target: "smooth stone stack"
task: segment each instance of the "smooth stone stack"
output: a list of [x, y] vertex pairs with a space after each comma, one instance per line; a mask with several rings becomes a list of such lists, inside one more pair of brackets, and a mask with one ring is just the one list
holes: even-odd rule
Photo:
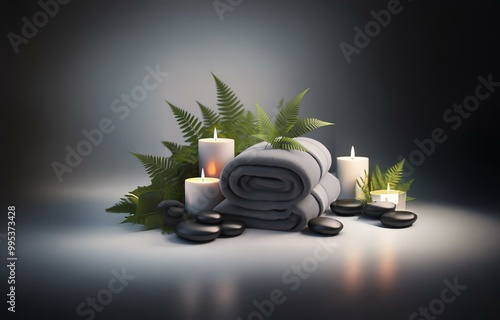
[[308, 221], [308, 226], [310, 230], [316, 233], [327, 235], [331, 236], [336, 235], [343, 229], [343, 224], [339, 221], [335, 219], [328, 217], [320, 216], [322, 217], [317, 217], [313, 218]]
[[412, 212], [406, 211], [391, 211], [384, 214], [380, 217], [380, 220], [384, 226], [395, 228], [403, 228], [411, 226], [417, 219], [417, 215]]
[[384, 214], [391, 211], [394, 211], [396, 206], [394, 203], [386, 201], [374, 201], [376, 202], [371, 202], [366, 204], [363, 209], [363, 214], [367, 216], [375, 218], [379, 218]]
[[219, 237], [235, 237], [245, 232], [246, 226], [242, 221], [235, 219], [223, 219], [222, 214], [212, 211], [203, 211], [195, 215], [195, 221], [183, 221], [176, 225], [175, 233], [180, 237], [187, 240], [199, 242], [207, 242], [212, 241]]
[[221, 233], [221, 227], [218, 225], [207, 225], [187, 220], [186, 220], [177, 224], [175, 229], [175, 233], [180, 237], [187, 240], [199, 242], [207, 242], [215, 240]]
[[358, 215], [362, 213], [364, 203], [359, 200], [355, 199], [340, 199], [331, 203], [330, 207], [333, 212], [339, 215], [347, 216]]

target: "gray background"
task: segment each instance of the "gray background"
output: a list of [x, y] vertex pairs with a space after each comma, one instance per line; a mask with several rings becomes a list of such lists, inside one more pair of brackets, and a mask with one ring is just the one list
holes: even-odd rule
[[[253, 111], [257, 102], [271, 112], [281, 98], [289, 99], [307, 88], [311, 88], [302, 103], [301, 115], [335, 122], [335, 126], [321, 129], [310, 134], [324, 143], [335, 156], [347, 155], [353, 144], [358, 154], [370, 157], [371, 165], [388, 166], [417, 149], [414, 139], [430, 139], [433, 128], [442, 128], [448, 136], [409, 177], [416, 179], [409, 194], [420, 200], [468, 207], [494, 214], [498, 212], [494, 191], [498, 190], [498, 160], [494, 154], [498, 145], [497, 110], [500, 92], [495, 92], [454, 131], [443, 119], [443, 113], [473, 93], [478, 83], [478, 75], [500, 81], [500, 74], [496, 61], [498, 57], [498, 5], [493, 1], [400, 1], [403, 8], [379, 34], [348, 64], [339, 47], [340, 42], [353, 43], [356, 26], [362, 28], [373, 19], [369, 11], [386, 9], [388, 1], [245, 1], [224, 13], [222, 22], [210, 1], [72, 1], [59, 7], [59, 12], [15, 53], [6, 36], [10, 31], [20, 35], [24, 16], [30, 19], [41, 7], [34, 1], [1, 1], [2, 59], [1, 158], [2, 208], [16, 204], [21, 245], [28, 248], [40, 239], [33, 236], [82, 225], [92, 226], [117, 225], [121, 218], [105, 215], [104, 208], [113, 204], [126, 192], [149, 182], [139, 162], [128, 151], [167, 156], [162, 140], [183, 141], [165, 99], [198, 115], [196, 100], [215, 108], [216, 94], [211, 71], [232, 88], [247, 108]], [[75, 147], [84, 137], [80, 131], [95, 129], [103, 118], [111, 119], [116, 128], [60, 183], [51, 166], [52, 161], [64, 162], [67, 146]], [[170, 75], [122, 120], [110, 108], [112, 101], [141, 83], [147, 66], [156, 67]], [[56, 244], [63, 240], [56, 237], [47, 242], [46, 250], [55, 249], [55, 260], [45, 261], [43, 249], [36, 250], [34, 263], [24, 269], [25, 273], [58, 276], [58, 263], [65, 259]], [[101, 285], [92, 283], [65, 307], [74, 316], [74, 304]], [[32, 304], [50, 310], [49, 303], [34, 302], [44, 294], [41, 289], [28, 297]], [[107, 256], [105, 272], [115, 267]], [[70, 279], [73, 271], [69, 268], [60, 272]], [[32, 279], [26, 276], [24, 285], [29, 289]], [[37, 261], [43, 262], [46, 269], [38, 270]], [[100, 278], [107, 280], [110, 273], [103, 273]], [[2, 241], [2, 256], [7, 249]], [[473, 234], [480, 239], [480, 230]]]
[[[353, 44], [355, 26], [362, 28], [372, 19], [369, 11], [386, 9], [388, 2], [358, 1], [346, 3], [339, 1], [246, 1], [224, 13], [222, 22], [211, 2], [151, 1], [89, 2], [73, 1], [59, 7], [59, 11], [28, 43], [19, 45], [19, 53], [15, 54], [6, 37], [2, 43], [4, 104], [2, 108], [3, 180], [10, 189], [20, 188], [10, 199], [22, 200], [20, 195], [49, 188], [62, 189], [103, 184], [132, 177], [142, 179], [143, 169], [128, 151], [162, 155], [167, 153], [159, 141], [167, 140], [181, 141], [181, 136], [165, 100], [187, 109], [199, 116], [195, 100], [215, 108], [215, 87], [210, 72], [216, 74], [233, 89], [247, 108], [253, 111], [257, 101], [270, 112], [281, 98], [290, 99], [306, 88], [311, 88], [303, 102], [301, 114], [335, 122], [335, 126], [310, 134], [326, 144], [334, 156], [347, 155], [352, 144], [363, 155], [370, 157], [372, 166], [376, 163], [384, 167], [394, 164], [400, 155], [406, 157], [417, 148], [413, 140], [429, 138], [434, 127], [443, 128], [448, 137], [411, 175], [415, 180], [412, 195], [459, 201], [464, 190], [469, 197], [488, 201], [498, 173], [492, 152], [497, 144], [494, 109], [498, 102], [498, 92], [494, 93], [455, 131], [443, 119], [444, 112], [474, 92], [480, 75], [500, 80], [495, 63], [498, 51], [494, 48], [498, 33], [494, 1], [438, 2], [418, 1], [401, 3], [402, 9], [359, 54], [352, 54], [349, 65], [338, 46], [342, 42]], [[53, 161], [64, 163], [67, 145], [74, 148], [83, 138], [81, 131], [94, 129], [104, 117], [111, 119], [116, 127], [72, 173], [65, 174], [63, 183], [59, 183], [51, 167]], [[111, 102], [141, 83], [146, 66], [156, 67], [170, 75], [122, 121], [110, 109]], [[10, 32], [20, 34], [23, 16], [30, 17], [41, 8], [33, 3], [3, 1], [4, 35]]]

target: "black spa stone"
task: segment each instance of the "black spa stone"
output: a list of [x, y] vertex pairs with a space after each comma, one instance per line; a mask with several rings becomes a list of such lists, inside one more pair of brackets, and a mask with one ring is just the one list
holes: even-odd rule
[[233, 237], [241, 235], [244, 231], [245, 231], [246, 227], [245, 223], [239, 220], [233, 219], [229, 220], [224, 220], [220, 226], [221, 226], [221, 237]]
[[339, 233], [343, 228], [343, 224], [339, 221], [335, 219], [328, 217], [317, 217], [309, 220], [308, 225], [309, 229], [314, 232], [325, 235], [335, 235]]
[[182, 216], [185, 212], [185, 209], [181, 207], [169, 207], [167, 211], [167, 216], [174, 218], [178, 218]]
[[355, 199], [340, 199], [331, 203], [330, 207], [333, 212], [339, 215], [347, 215], [345, 216], [354, 215], [358, 215], [362, 213], [363, 206], [363, 202], [359, 200]]
[[417, 219], [417, 215], [412, 212], [406, 211], [391, 211], [384, 214], [380, 217], [380, 220], [384, 226], [395, 228], [403, 228], [411, 226]]
[[182, 202], [175, 200], [163, 200], [157, 205], [157, 209], [163, 214], [167, 214], [167, 210], [172, 207], [175, 207], [184, 208], [184, 204]]
[[396, 206], [394, 203], [386, 201], [374, 201], [376, 202], [371, 202], [366, 204], [363, 209], [363, 214], [370, 217], [376, 218], [380, 218], [383, 214], [387, 212], [394, 211]]
[[218, 224], [222, 221], [222, 217], [220, 213], [215, 212], [211, 211], [201, 211], [195, 215], [196, 221], [200, 223], [207, 224]]
[[175, 232], [178, 236], [184, 239], [192, 241], [201, 242], [206, 242], [211, 241], [217, 238], [221, 233], [221, 227], [218, 225], [211, 225], [201, 224], [193, 221], [185, 220], [176, 225]]

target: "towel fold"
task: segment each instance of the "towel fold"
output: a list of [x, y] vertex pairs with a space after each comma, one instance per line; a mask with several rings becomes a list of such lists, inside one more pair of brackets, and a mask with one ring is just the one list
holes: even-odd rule
[[276, 230], [283, 231], [298, 231], [302, 230], [310, 219], [319, 216], [329, 207], [330, 203], [336, 200], [340, 193], [340, 182], [335, 176], [327, 172], [319, 182], [306, 197], [302, 199], [293, 205], [283, 209], [276, 209], [260, 210], [244, 208], [236, 205], [227, 199], [223, 201], [213, 209], [227, 217], [233, 217], [243, 221], [248, 228], [255, 228]]
[[278, 210], [288, 210], [310, 195], [313, 189], [327, 173], [332, 163], [331, 155], [327, 148], [318, 141], [310, 138], [302, 137], [296, 139], [307, 148], [308, 152], [274, 149], [266, 142], [259, 143], [247, 149], [229, 162], [221, 172], [220, 181], [221, 190], [228, 202], [237, 207], [253, 210], [269, 210], [274, 212]]

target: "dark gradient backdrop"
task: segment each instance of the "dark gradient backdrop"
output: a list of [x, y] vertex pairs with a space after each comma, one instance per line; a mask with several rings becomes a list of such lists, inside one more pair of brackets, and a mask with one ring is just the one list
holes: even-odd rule
[[[122, 194], [148, 181], [142, 167], [129, 151], [161, 155], [166, 153], [161, 140], [181, 141], [182, 136], [164, 100], [198, 114], [196, 100], [213, 107], [217, 103], [212, 71], [233, 89], [250, 111], [257, 101], [271, 113], [281, 98], [289, 99], [307, 88], [311, 89], [303, 100], [301, 115], [335, 122], [336, 126], [320, 129], [310, 135], [324, 142], [334, 156], [348, 155], [351, 145], [355, 145], [358, 154], [370, 157], [371, 165], [389, 166], [419, 149], [414, 140], [427, 141], [435, 128], [441, 128], [447, 138], [422, 158], [413, 157], [414, 170], [410, 175], [415, 181], [410, 194], [419, 199], [466, 205], [488, 206], [496, 212], [499, 175], [498, 144], [498, 115], [500, 87], [492, 87], [489, 97], [481, 101], [474, 112], [445, 121], [443, 114], [475, 93], [480, 77], [500, 82], [498, 42], [500, 38], [498, 1], [447, 1], [401, 0], [398, 13], [357, 53], [351, 55], [348, 63], [339, 45], [343, 42], [353, 45], [357, 27], [362, 29], [375, 18], [369, 13], [387, 9], [388, 1], [231, 1], [235, 5], [219, 16], [211, 1], [70, 1], [45, 21], [37, 13], [42, 9], [36, 1], [0, 1], [1, 23], [1, 157], [2, 209], [11, 204], [30, 208], [38, 205], [38, 200], [50, 194], [100, 194], [103, 203], [113, 204]], [[114, 128], [71, 173], [65, 173], [60, 183], [51, 166], [53, 160], [65, 164], [66, 146], [75, 148], [84, 138], [81, 131], [94, 129], [107, 117]], [[112, 102], [142, 83], [149, 67], [169, 74], [133, 109], [113, 113]], [[24, 40], [16, 54], [9, 38], [10, 32], [22, 37], [25, 21], [33, 21], [34, 15], [40, 19], [37, 34]], [[55, 227], [61, 220], [50, 221], [53, 206], [47, 204], [46, 217], [33, 217], [34, 221], [45, 221], [41, 228]], [[23, 210], [24, 219], [30, 220], [31, 210]]]
[[[416, 147], [414, 139], [429, 139], [434, 128], [443, 128], [448, 139], [422, 160], [411, 175], [415, 180], [412, 194], [417, 197], [434, 197], [451, 201], [478, 198], [489, 202], [499, 176], [494, 151], [498, 144], [497, 121], [498, 92], [492, 93], [455, 131], [443, 119], [443, 113], [475, 92], [479, 76], [500, 80], [500, 71], [496, 67], [498, 33], [498, 6], [492, 1], [403, 1], [387, 26], [382, 28], [358, 54], [352, 54], [348, 63], [339, 46], [342, 41], [354, 45], [355, 27], [362, 29], [375, 18], [369, 12], [387, 9], [387, 1], [244, 1], [219, 15], [210, 1], [111, 1], [99, 2], [75, 0], [60, 6], [58, 12], [39, 28], [36, 36], [19, 45], [16, 55], [7, 35], [12, 32], [22, 37], [23, 16], [30, 20], [42, 8], [35, 2], [2, 1], [2, 8], [2, 84], [2, 182], [10, 192], [8, 201], [26, 201], [26, 196], [49, 189], [88, 188], [129, 178], [143, 179], [142, 168], [127, 151], [158, 154], [165, 152], [160, 140], [182, 140], [164, 99], [197, 113], [196, 100], [215, 107], [215, 89], [210, 73], [214, 73], [233, 88], [248, 109], [253, 110], [256, 101], [271, 111], [281, 98], [289, 99], [306, 88], [312, 88], [303, 101], [302, 116], [312, 116], [335, 122], [335, 127], [322, 129], [311, 135], [326, 143], [334, 155], [347, 155], [352, 144], [362, 154], [384, 167], [395, 162], [399, 156], [408, 157]], [[58, 182], [51, 165], [54, 160], [64, 164], [67, 146], [75, 147], [84, 137], [80, 131], [95, 129], [102, 118], [109, 118], [115, 127], [72, 173], [64, 174], [62, 183]], [[114, 99], [140, 85], [148, 67], [157, 67], [169, 76], [129, 113], [113, 113], [110, 107]]]

